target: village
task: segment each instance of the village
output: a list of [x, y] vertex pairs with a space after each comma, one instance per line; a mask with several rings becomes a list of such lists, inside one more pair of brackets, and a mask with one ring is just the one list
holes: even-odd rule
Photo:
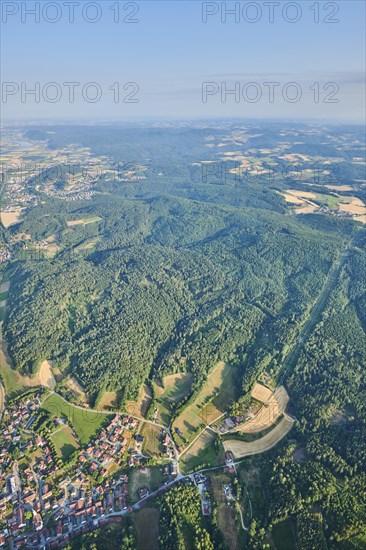
[[140, 421], [126, 414], [114, 415], [90, 442], [72, 455], [66, 463], [62, 462], [50, 437], [51, 431], [59, 426], [65, 426], [65, 419], [56, 417], [44, 423], [44, 410], [42, 404], [46, 392], [42, 389], [35, 389], [9, 403], [3, 412], [3, 435], [0, 445], [0, 547], [9, 544], [16, 548], [28, 543], [33, 546], [57, 548], [73, 538], [102, 526], [122, 515], [126, 515], [140, 508], [150, 500], [162, 494], [176, 483], [190, 483], [196, 485], [202, 499], [202, 515], [211, 515], [211, 505], [207, 493], [207, 478], [202, 474], [183, 476], [179, 474], [170, 436], [165, 430], [161, 429], [161, 445], [168, 461], [161, 465], [161, 485], [152, 490], [148, 483], [138, 489], [133, 500], [130, 493], [131, 474], [135, 470], [148, 478], [150, 457], [142, 453], [143, 436], [139, 434]]

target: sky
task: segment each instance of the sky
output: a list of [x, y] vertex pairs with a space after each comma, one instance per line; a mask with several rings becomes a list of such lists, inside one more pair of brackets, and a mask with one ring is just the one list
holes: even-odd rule
[[362, 122], [364, 117], [365, 21], [365, 4], [362, 0], [277, 2], [203, 2], [196, 0], [149, 0], [138, 2], [107, 0], [92, 2], [86, 0], [23, 2], [2, 0], [1, 77], [2, 81], [1, 108], [3, 119], [80, 119], [131, 120], [148, 118], [171, 119], [244, 118]]

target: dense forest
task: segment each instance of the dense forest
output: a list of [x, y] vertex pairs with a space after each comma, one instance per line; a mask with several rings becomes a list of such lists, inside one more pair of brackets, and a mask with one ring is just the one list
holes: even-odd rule
[[[159, 197], [149, 200], [132, 201], [114, 196], [113, 201], [95, 206], [93, 211], [102, 221], [66, 233], [69, 247], [96, 236], [100, 238], [95, 250], [88, 253], [70, 255], [67, 250], [48, 261], [20, 261], [13, 266], [9, 313], [6, 325], [6, 335], [14, 362], [22, 372], [33, 372], [44, 358], [52, 359], [62, 371], [72, 369], [92, 397], [109, 388], [125, 390], [127, 395], [134, 395], [150, 372], [180, 368], [184, 357], [185, 368], [195, 373], [198, 383], [219, 358], [243, 366], [248, 347], [263, 326], [270, 326], [270, 333], [261, 335], [261, 340], [268, 338], [273, 357], [290, 338], [293, 330], [309, 303], [313, 302], [342, 241], [342, 237], [300, 226], [291, 219], [274, 212], [210, 205], [173, 197]], [[65, 220], [85, 217], [85, 210], [73, 211], [72, 215], [54, 207], [51, 226], [38, 225], [35, 211], [24, 224], [24, 232], [34, 227], [43, 235], [56, 230], [67, 231]]]

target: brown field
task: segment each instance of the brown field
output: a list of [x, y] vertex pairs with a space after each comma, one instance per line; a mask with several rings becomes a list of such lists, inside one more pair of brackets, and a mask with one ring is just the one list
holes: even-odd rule
[[152, 395], [151, 388], [145, 383], [142, 387], [140, 393], [138, 401], [128, 401], [126, 404], [126, 412], [132, 415], [145, 417], [149, 409], [152, 399]]
[[256, 382], [251, 393], [251, 396], [255, 399], [264, 403], [268, 402], [271, 397], [274, 393], [268, 388], [263, 385]]
[[348, 212], [352, 214], [359, 215], [365, 215], [366, 213], [366, 207], [363, 201], [359, 199], [354, 197], [350, 197], [350, 202], [348, 203], [340, 203], [339, 206], [339, 210], [344, 212]]
[[80, 397], [83, 402], [87, 401], [86, 395], [83, 388], [79, 382], [73, 377], [71, 377], [67, 382], [67, 386]]
[[92, 217], [84, 219], [82, 219], [67, 221], [67, 226], [70, 227], [81, 225], [87, 225], [91, 223], [94, 223], [98, 221], [101, 221], [101, 218], [97, 216], [92, 216]]
[[316, 199], [316, 194], [312, 192], [301, 191], [295, 190], [286, 190], [282, 195], [288, 203], [293, 205], [297, 205], [300, 207], [295, 209], [295, 214], [305, 214], [314, 212], [319, 206], [308, 199]]
[[348, 185], [327, 185], [323, 186], [331, 190], [338, 191], [352, 191], [353, 189], [353, 187]]
[[76, 226], [79, 225], [84, 225], [84, 220], [82, 219], [78, 220], [70, 221], [67, 221], [67, 226], [70, 227]]
[[304, 202], [303, 200], [286, 193], [283, 194], [283, 195], [286, 201], [287, 202], [289, 203], [298, 205], [302, 205]]
[[117, 402], [117, 392], [105, 392], [100, 401], [97, 407], [97, 410], [101, 411], [106, 410], [110, 410], [114, 408], [116, 408]]
[[278, 418], [285, 412], [289, 399], [289, 397], [284, 387], [280, 385], [270, 397], [254, 418], [236, 428], [232, 431], [237, 431], [243, 433], [258, 433], [268, 428], [275, 423]]
[[306, 214], [313, 213], [318, 207], [317, 205], [313, 204], [306, 204], [299, 208], [295, 209], [295, 213], [298, 214]]
[[21, 210], [14, 212], [1, 212], [0, 216], [1, 220], [1, 222], [5, 228], [9, 228], [11, 226], [15, 224], [19, 221], [22, 211], [22, 208]]
[[11, 367], [11, 360], [8, 354], [6, 344], [3, 340], [0, 340], [0, 369], [5, 388], [7, 394], [11, 395], [14, 392], [22, 391], [28, 387], [44, 386], [47, 387], [52, 388], [52, 383], [55, 383], [54, 378], [50, 369], [48, 361], [43, 362], [39, 370], [35, 376], [30, 377], [22, 375]]
[[366, 213], [365, 215], [359, 216], [353, 216], [353, 219], [356, 221], [360, 221], [358, 222], [365, 223], [366, 225]]
[[273, 428], [270, 432], [258, 440], [250, 442], [246, 442], [238, 440], [227, 440], [223, 441], [223, 444], [225, 451], [231, 451], [236, 459], [265, 452], [269, 450], [277, 444], [282, 439], [286, 436], [293, 426], [294, 420], [286, 414], [278, 425]]
[[302, 154], [295, 153], [291, 154], [285, 154], [278, 157], [281, 158], [285, 160], [288, 160], [292, 162], [297, 162], [299, 159], [303, 161], [307, 162], [311, 159], [309, 157]]
[[137, 538], [136, 545], [137, 550], [158, 550], [159, 548], [158, 540], [159, 534], [159, 517], [160, 513], [158, 508], [144, 508], [132, 516], [135, 524]]
[[55, 379], [52, 372], [51, 368], [51, 364], [46, 360], [44, 361], [43, 361], [41, 365], [37, 375], [41, 385], [47, 387], [51, 388], [49, 389], [54, 389], [56, 385]]
[[290, 189], [285, 192], [295, 197], [307, 199], [316, 199], [316, 194], [313, 192], [304, 191], [296, 190], [292, 190]]
[[143, 453], [147, 455], [152, 457], [161, 455], [162, 449], [162, 442], [161, 444], [162, 436], [162, 429], [157, 426], [153, 426], [152, 424], [145, 423], [141, 430], [141, 434], [145, 439], [142, 448]]

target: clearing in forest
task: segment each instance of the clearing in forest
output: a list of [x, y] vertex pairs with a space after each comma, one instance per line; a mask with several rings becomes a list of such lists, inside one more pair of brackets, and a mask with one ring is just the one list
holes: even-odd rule
[[162, 380], [154, 379], [152, 383], [154, 389], [154, 393], [156, 397], [156, 406], [157, 410], [156, 421], [165, 425], [169, 425], [174, 414], [174, 409], [182, 399], [190, 394], [193, 380], [193, 375], [190, 373], [177, 373], [179, 374], [166, 375]]
[[179, 402], [182, 398], [189, 394], [193, 380], [193, 375], [190, 373], [177, 373], [179, 374], [168, 375], [163, 378], [163, 391], [159, 397], [160, 400], [169, 403], [175, 403]]
[[117, 409], [118, 408], [117, 406], [118, 396], [117, 392], [107, 391], [103, 394], [103, 395], [99, 402], [97, 406], [97, 410], [102, 411]]
[[208, 376], [201, 390], [195, 400], [185, 408], [173, 423], [173, 429], [179, 442], [186, 444], [191, 440], [198, 430], [218, 419], [232, 403], [236, 397], [237, 389], [235, 368], [220, 361]]
[[54, 389], [56, 385], [55, 379], [52, 372], [51, 367], [51, 365], [49, 361], [45, 360], [41, 364], [40, 368], [38, 372], [38, 378], [40, 382], [41, 385], [47, 387], [51, 389]]
[[268, 433], [262, 437], [254, 441], [248, 442], [237, 440], [227, 440], [223, 441], [224, 450], [232, 452], [235, 458], [242, 458], [248, 456], [265, 452], [269, 450], [277, 444], [282, 439], [284, 438], [291, 429], [294, 423], [294, 419], [285, 414], [281, 421]]
[[23, 391], [27, 388], [32, 387], [43, 386], [52, 389], [55, 387], [55, 381], [48, 361], [43, 362], [39, 370], [34, 376], [30, 377], [21, 375], [18, 371], [12, 368], [11, 364], [11, 360], [7, 352], [7, 347], [5, 342], [0, 339], [0, 373], [5, 389], [7, 395], [10, 396], [15, 393]]
[[77, 381], [75, 377], [70, 377], [66, 384], [77, 396], [84, 403], [88, 402], [87, 401], [86, 395], [84, 390], [80, 383]]
[[70, 227], [81, 225], [85, 226], [86, 225], [97, 222], [102, 220], [103, 219], [98, 216], [91, 216], [93, 217], [84, 218], [76, 220], [67, 221], [67, 226]]

